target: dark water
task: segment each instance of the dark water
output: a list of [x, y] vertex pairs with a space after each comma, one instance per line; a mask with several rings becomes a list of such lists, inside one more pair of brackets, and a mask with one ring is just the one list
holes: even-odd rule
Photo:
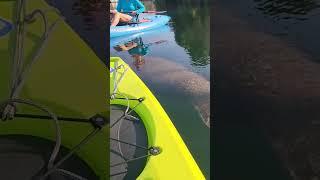
[[107, 22], [106, 14], [105, 10], [107, 6], [106, 2], [102, 0], [70, 0], [66, 1], [62, 0], [47, 0], [48, 3], [56, 7], [62, 14], [65, 18], [66, 22], [71, 26], [73, 30], [77, 32], [81, 37], [93, 50], [97, 55], [104, 63], [108, 53], [107, 46]]
[[235, 3], [238, 1], [231, 0], [218, 2], [219, 6], [225, 7], [247, 21], [256, 28], [257, 31], [262, 31], [271, 34], [288, 42], [292, 43], [300, 49], [313, 56], [313, 61], [320, 62], [320, 52], [318, 49], [320, 36], [319, 32], [320, 28], [319, 20], [320, 16], [320, 0], [247, 0], [241, 2], [243, 3]]
[[320, 104], [319, 97], [320, 67], [319, 62], [319, 31], [320, 1], [314, 0], [247, 0], [239, 2], [232, 0], [216, 1], [214, 5], [213, 33], [215, 38], [213, 42], [216, 62], [214, 67], [216, 85], [214, 89], [215, 99], [214, 107], [216, 124], [214, 135], [214, 164], [216, 180], [224, 177], [246, 179], [319, 179], [319, 144], [317, 140], [319, 136], [319, 127], [317, 123], [320, 116], [318, 109]]
[[[142, 1], [148, 10], [168, 11], [165, 15], [169, 15], [172, 18], [168, 26], [163, 27], [153, 31], [147, 32], [135, 37], [128, 37], [121, 41], [121, 38], [111, 39], [111, 43], [110, 50], [111, 56], [119, 56], [127, 62], [155, 95], [162, 105], [178, 130], [200, 168], [207, 178], [210, 176], [210, 129], [205, 126], [199, 114], [194, 105], [193, 98], [196, 98], [194, 94], [182, 91], [183, 88], [178, 88], [179, 84], [170, 84], [168, 78], [162, 75], [156, 76], [160, 72], [165, 72], [169, 75], [174, 73], [169, 68], [179, 67], [185, 70], [177, 77], [172, 77], [171, 81], [181, 81], [190, 80], [208, 82], [210, 81], [210, 58], [209, 54], [210, 48], [210, 14], [209, 9], [205, 1], [201, 1], [193, 3], [186, 1], [177, 2], [169, 1]], [[144, 47], [141, 51], [131, 49], [128, 51], [119, 49], [118, 45], [130, 44], [131, 43], [136, 43]], [[205, 95], [205, 99], [210, 100], [209, 91]], [[188, 75], [184, 78], [179, 77], [184, 73]], [[206, 110], [209, 111], [209, 105]]]

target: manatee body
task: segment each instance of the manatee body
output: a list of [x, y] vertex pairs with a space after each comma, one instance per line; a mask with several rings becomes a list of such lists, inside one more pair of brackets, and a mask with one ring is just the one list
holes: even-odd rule
[[206, 126], [210, 127], [210, 82], [206, 79], [200, 75], [195, 73], [180, 65], [172, 61], [157, 57], [146, 58], [144, 67], [142, 69], [144, 75], [148, 76], [149, 79], [156, 83], [166, 84], [166, 86], [172, 86], [172, 88], [177, 88], [181, 91], [188, 95], [192, 98], [194, 107], [200, 114]]

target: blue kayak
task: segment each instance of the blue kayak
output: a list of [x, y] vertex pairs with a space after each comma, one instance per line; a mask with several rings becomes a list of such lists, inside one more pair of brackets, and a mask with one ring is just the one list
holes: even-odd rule
[[0, 37], [5, 35], [10, 32], [13, 27], [13, 25], [9, 22], [5, 20], [0, 17]]
[[168, 23], [170, 19], [170, 17], [165, 15], [140, 15], [139, 19], [145, 18], [146, 19], [150, 20], [150, 22], [146, 22], [134, 24], [119, 26], [114, 27], [110, 27], [110, 38], [128, 35], [131, 34], [140, 33], [138, 32], [147, 31], [153, 29], [158, 28]]
[[142, 39], [146, 39], [149, 37], [156, 37], [161, 35], [162, 34], [170, 32], [170, 30], [171, 30], [169, 26], [166, 25], [161, 27], [147, 31], [143, 31], [138, 33], [132, 34], [127, 35], [119, 37], [115, 37], [111, 39], [110, 40], [110, 47], [112, 47], [129, 42], [136, 38], [140, 38], [141, 37]]

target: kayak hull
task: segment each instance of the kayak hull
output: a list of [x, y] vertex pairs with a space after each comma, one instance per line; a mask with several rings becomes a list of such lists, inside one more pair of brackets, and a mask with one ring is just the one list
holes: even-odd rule
[[[61, 132], [61, 143], [64, 148], [71, 149], [87, 136], [94, 128], [89, 122], [89, 118], [98, 113], [107, 114], [106, 110], [108, 105], [105, 101], [107, 86], [105, 82], [105, 66], [92, 50], [88, 46], [73, 30], [70, 26], [63, 21], [59, 21], [49, 37], [46, 43], [34, 64], [30, 67], [21, 91], [18, 98], [28, 100], [45, 107], [60, 117], [79, 119], [88, 119], [88, 122], [59, 121]], [[14, 135], [33, 136], [56, 142], [54, 123], [50, 118], [35, 118], [48, 115], [40, 111], [27, 105], [17, 105], [17, 113], [22, 114], [33, 115], [33, 117], [16, 117], [9, 121], [0, 121], [0, 136]], [[76, 155], [82, 159], [94, 172], [98, 176], [100, 180], [108, 179], [108, 167], [107, 169], [108, 157], [107, 144], [106, 140], [109, 136], [108, 128], [104, 128], [91, 140], [77, 151]], [[0, 38], [0, 102], [4, 102], [8, 99], [10, 92], [10, 78], [12, 66], [13, 50], [15, 46], [15, 26], [13, 29], [5, 35]], [[40, 46], [39, 40], [43, 32], [43, 24], [40, 18], [33, 23], [27, 25], [27, 31], [24, 41], [24, 51], [25, 63], [29, 62], [37, 47]], [[0, 1], [0, 17], [12, 23], [15, 22], [16, 6], [17, 1]], [[43, 0], [36, 0], [38, 1], [26, 2], [26, 11], [29, 13], [36, 9], [49, 9], [48, 4]], [[48, 13], [48, 23], [50, 24], [58, 18], [56, 13]]]
[[143, 18], [145, 18], [151, 20], [150, 22], [145, 22], [137, 24], [127, 25], [122, 26], [110, 27], [110, 38], [111, 38], [128, 35], [131, 34], [139, 33], [143, 31], [146, 31], [158, 28], [168, 23], [170, 19], [170, 17], [165, 15], [139, 15], [141, 16], [140, 19]]
[[[137, 179], [195, 179], [200, 180], [205, 179], [202, 173], [182, 139], [168, 116], [158, 101], [147, 87], [122, 59], [118, 58], [111, 57], [110, 60], [110, 69], [123, 65], [124, 69], [119, 69], [118, 72], [114, 71], [110, 74], [110, 92], [113, 92], [115, 73], [117, 78], [119, 78], [121, 73], [125, 73], [118, 86], [116, 93], [125, 95], [129, 98], [145, 98], [143, 102], [138, 106], [135, 105], [139, 102], [130, 102], [130, 108], [134, 108], [134, 110], [141, 118], [146, 129], [148, 142], [149, 147], [158, 147], [161, 149], [161, 153], [157, 155], [149, 157], [144, 169]], [[127, 101], [119, 99], [113, 99], [109, 102], [113, 105], [120, 105], [127, 106]]]
[[110, 47], [113, 47], [119, 45], [124, 44], [137, 38], [147, 39], [149, 37], [157, 37], [162, 34], [170, 32], [170, 30], [171, 30], [169, 26], [163, 26], [156, 29], [148, 30], [150, 31], [145, 31], [134, 34], [132, 34], [124, 36], [117, 37], [110, 39]]

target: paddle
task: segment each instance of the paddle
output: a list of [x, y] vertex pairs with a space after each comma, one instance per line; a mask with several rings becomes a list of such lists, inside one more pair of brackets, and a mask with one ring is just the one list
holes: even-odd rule
[[[160, 14], [167, 13], [167, 11], [145, 11], [141, 13], [148, 14]], [[130, 14], [133, 12], [122, 12], [120, 13]], [[111, 12], [110, 11], [110, 13], [111, 13]]]
[[144, 11], [146, 12], [142, 12], [145, 13], [156, 14], [160, 14], [167, 13], [167, 11]]
[[149, 46], [156, 44], [160, 44], [168, 41], [166, 40], [158, 40], [160, 41], [152, 42], [144, 45]]

